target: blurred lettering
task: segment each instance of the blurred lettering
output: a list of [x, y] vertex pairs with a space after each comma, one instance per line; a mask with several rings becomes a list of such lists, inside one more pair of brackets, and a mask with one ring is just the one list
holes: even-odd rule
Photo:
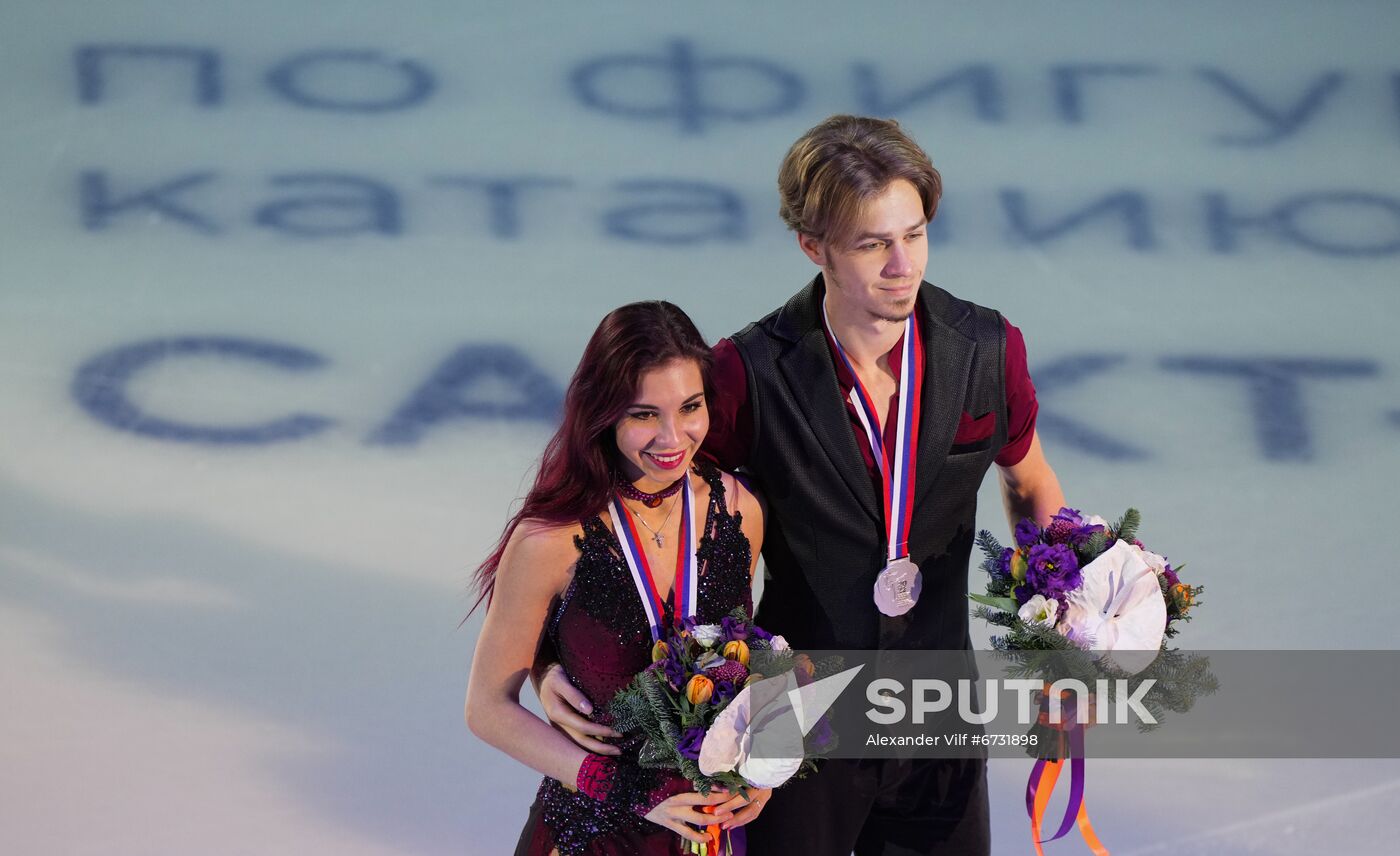
[[270, 181], [275, 187], [304, 188], [308, 195], [290, 197], [264, 204], [255, 211], [253, 220], [258, 224], [292, 236], [309, 238], [334, 237], [371, 233], [393, 236], [402, 232], [402, 219], [398, 197], [394, 189], [380, 182], [360, 176], [334, 173], [305, 173], [274, 176]]
[[[520, 351], [508, 345], [486, 344], [469, 344], [461, 347], [438, 366], [433, 372], [369, 438], [369, 443], [394, 446], [416, 445], [428, 431], [447, 422], [465, 419], [519, 421], [539, 421], [554, 425], [564, 399], [559, 387]], [[497, 398], [472, 395], [474, 386], [492, 380], [504, 382], [516, 396], [515, 400], [502, 401]]]
[[666, 245], [690, 245], [711, 241], [737, 241], [746, 237], [744, 205], [741, 198], [730, 189], [704, 182], [668, 180], [637, 180], [617, 183], [616, 188], [626, 193], [651, 196], [652, 200], [610, 210], [604, 216], [604, 229], [608, 235], [625, 240]]
[[[1260, 214], [1237, 214], [1223, 193], [1213, 192], [1203, 195], [1206, 230], [1212, 249], [1220, 253], [1235, 253], [1238, 249], [1240, 231], [1251, 231], [1272, 236], [1288, 244], [1327, 256], [1358, 257], [1386, 256], [1400, 252], [1400, 198], [1370, 193], [1339, 190], [1305, 193], [1291, 196]], [[1358, 229], [1352, 219], [1359, 215], [1369, 220], [1364, 229]], [[1330, 221], [1341, 221], [1341, 228], [1333, 227], [1327, 235], [1322, 230]], [[1351, 240], [1343, 240], [1347, 232], [1356, 237]]]
[[[408, 109], [425, 101], [436, 89], [436, 79], [425, 66], [412, 60], [388, 58], [374, 50], [319, 50], [299, 54], [279, 63], [268, 72], [266, 82], [271, 89], [293, 104], [308, 109], [342, 112], [375, 113]], [[346, 81], [358, 81], [362, 79], [373, 92], [349, 93]], [[369, 77], [379, 79], [370, 85]]]
[[527, 190], [539, 190], [549, 188], [564, 188], [572, 186], [573, 182], [561, 177], [530, 176], [494, 177], [467, 175], [434, 176], [430, 181], [435, 186], [459, 188], [481, 194], [485, 199], [487, 206], [487, 220], [492, 236], [504, 239], [514, 239], [519, 237], [523, 229], [521, 208], [521, 198]]
[[1261, 358], [1224, 357], [1201, 355], [1163, 358], [1160, 364], [1163, 369], [1242, 381], [1245, 387], [1262, 455], [1267, 459], [1278, 461], [1308, 461], [1314, 456], [1302, 389], [1303, 380], [1329, 381], [1375, 377], [1378, 373], [1378, 365], [1370, 360], [1283, 357]]
[[1108, 63], [1074, 63], [1051, 66], [1050, 74], [1056, 110], [1063, 122], [1074, 124], [1082, 123], [1085, 119], [1084, 100], [1085, 80], [1113, 77], [1139, 77], [1155, 73], [1156, 69], [1151, 66], [1140, 64]]
[[1110, 461], [1139, 461], [1151, 457], [1146, 451], [1048, 409], [1044, 405], [1046, 397], [1062, 388], [1075, 385], [1093, 376], [1108, 371], [1123, 362], [1125, 355], [1085, 353], [1066, 356], [1047, 364], [1036, 367], [1031, 373], [1041, 405], [1036, 422], [1037, 432], [1046, 440], [1072, 446], [1085, 453]]
[[1143, 251], [1152, 249], [1156, 244], [1151, 225], [1147, 200], [1143, 194], [1126, 190], [1109, 194], [1052, 222], [1040, 226], [1032, 225], [1024, 191], [1007, 189], [1000, 193], [1001, 202], [1015, 238], [1026, 243], [1041, 244], [1061, 238], [1067, 233], [1078, 231], [1091, 221], [1101, 220], [1116, 221], [1121, 224], [1126, 245], [1136, 250]]
[[590, 109], [626, 119], [672, 122], [684, 134], [701, 134], [720, 121], [747, 123], [790, 113], [802, 103], [806, 89], [799, 76], [767, 59], [742, 56], [699, 57], [691, 40], [675, 39], [661, 52], [653, 54], [618, 54], [596, 57], [575, 67], [570, 76], [570, 87], [577, 100]]
[[243, 338], [207, 336], [152, 339], [117, 347], [89, 359], [77, 371], [69, 388], [74, 399], [87, 413], [109, 427], [155, 439], [214, 445], [259, 445], [299, 439], [321, 432], [335, 422], [327, 417], [299, 413], [257, 424], [232, 426], [215, 426], [183, 422], [145, 412], [127, 395], [127, 387], [137, 375], [167, 360], [197, 356], [254, 363], [287, 372], [302, 372], [323, 367], [326, 361], [319, 354], [294, 346]]
[[1346, 75], [1333, 70], [1320, 75], [1294, 103], [1278, 109], [1257, 96], [1224, 71], [1214, 68], [1198, 69], [1199, 76], [1211, 84], [1265, 127], [1261, 131], [1251, 134], [1220, 134], [1215, 139], [1222, 144], [1238, 146], [1257, 146], [1274, 144], [1295, 133], [1315, 115], [1323, 105], [1343, 84]]
[[[194, 103], [202, 107], [212, 107], [222, 102], [223, 90], [219, 56], [214, 50], [202, 47], [172, 45], [118, 44], [81, 45], [75, 49], [74, 58], [79, 101], [85, 104], [96, 104], [108, 99], [109, 83], [113, 68], [122, 65], [130, 69], [139, 61], [145, 62], [150, 70], [149, 60], [159, 62], [162, 69], [174, 70], [177, 75], [188, 74]], [[153, 74], [148, 70], [142, 72], [142, 79], [149, 81]], [[130, 76], [137, 72], [127, 71], [125, 75]], [[163, 70], [160, 74], [169, 75], [169, 71]]]
[[79, 197], [83, 225], [89, 230], [96, 231], [107, 228], [112, 218], [125, 214], [142, 214], [148, 219], [152, 218], [177, 223], [207, 235], [217, 234], [222, 230], [212, 220], [184, 204], [177, 203], [174, 197], [213, 180], [217, 174], [211, 171], [196, 172], [176, 177], [158, 185], [141, 189], [118, 196], [113, 193], [106, 172], [101, 170], [85, 170], [79, 177]]

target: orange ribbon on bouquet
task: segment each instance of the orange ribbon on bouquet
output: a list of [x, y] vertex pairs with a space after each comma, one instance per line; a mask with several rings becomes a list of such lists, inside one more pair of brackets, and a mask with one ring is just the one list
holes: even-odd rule
[[[1084, 796], [1085, 769], [1084, 734], [1087, 725], [1075, 721], [1075, 713], [1071, 712], [1058, 732], [1058, 756], [1056, 760], [1041, 759], [1036, 762], [1028, 780], [1026, 796], [1027, 811], [1030, 818], [1033, 844], [1037, 856], [1044, 856], [1042, 844], [1062, 837], [1068, 833], [1072, 825], [1077, 825], [1086, 844], [1095, 856], [1109, 856], [1109, 852], [1099, 840], [1088, 817]], [[1048, 838], [1042, 838], [1045, 816], [1052, 793], [1066, 760], [1070, 761], [1071, 773], [1071, 790], [1064, 817], [1056, 833]]]
[[[718, 823], [708, 825], [702, 830], [709, 838], [703, 845], [695, 842], [686, 842], [690, 845], [685, 852], [700, 854], [704, 856], [726, 856], [733, 853], [728, 830], [722, 830]], [[718, 807], [711, 805], [699, 806], [700, 811], [707, 814], [714, 814]]]

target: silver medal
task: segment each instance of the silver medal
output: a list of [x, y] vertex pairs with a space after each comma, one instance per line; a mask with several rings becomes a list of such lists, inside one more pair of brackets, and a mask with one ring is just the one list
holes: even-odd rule
[[890, 616], [899, 616], [909, 611], [915, 605], [921, 592], [922, 576], [917, 566], [905, 556], [891, 561], [879, 574], [874, 586], [874, 600], [881, 613]]

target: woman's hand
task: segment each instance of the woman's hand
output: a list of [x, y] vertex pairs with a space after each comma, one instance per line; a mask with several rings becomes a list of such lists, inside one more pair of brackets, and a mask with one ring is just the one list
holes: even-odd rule
[[592, 710], [592, 705], [581, 691], [572, 684], [562, 666], [556, 662], [545, 667], [537, 688], [543, 711], [552, 724], [563, 731], [579, 746], [590, 752], [601, 755], [615, 756], [620, 754], [620, 749], [602, 740], [620, 737], [619, 733], [604, 725], [592, 721], [586, 717]]
[[684, 838], [699, 843], [706, 843], [710, 838], [698, 828], [718, 823], [727, 823], [735, 816], [728, 811], [717, 809], [715, 814], [707, 814], [699, 809], [703, 806], [718, 806], [732, 801], [730, 792], [714, 789], [708, 797], [694, 791], [674, 795], [661, 802], [645, 815], [645, 819], [674, 831]]
[[756, 818], [771, 797], [772, 793], [772, 788], [755, 788], [747, 788], [747, 796], [742, 792], [735, 794], [732, 799], [720, 805], [717, 811], [732, 813], [732, 818], [722, 823], [722, 828], [728, 829], [744, 825]]

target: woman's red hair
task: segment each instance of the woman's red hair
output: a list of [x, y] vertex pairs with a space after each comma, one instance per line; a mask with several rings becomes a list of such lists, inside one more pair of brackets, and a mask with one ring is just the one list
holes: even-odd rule
[[603, 512], [610, 497], [619, 455], [615, 442], [614, 427], [634, 401], [644, 373], [677, 360], [693, 360], [700, 367], [707, 403], [711, 398], [711, 351], [690, 318], [674, 304], [664, 301], [644, 301], [621, 306], [604, 317], [590, 339], [566, 391], [561, 424], [547, 444], [539, 462], [536, 477], [520, 508], [509, 520], [489, 557], [476, 570], [474, 580], [478, 595], [473, 611], [484, 601], [489, 604], [501, 558], [516, 528], [526, 519], [559, 526], [579, 522]]

